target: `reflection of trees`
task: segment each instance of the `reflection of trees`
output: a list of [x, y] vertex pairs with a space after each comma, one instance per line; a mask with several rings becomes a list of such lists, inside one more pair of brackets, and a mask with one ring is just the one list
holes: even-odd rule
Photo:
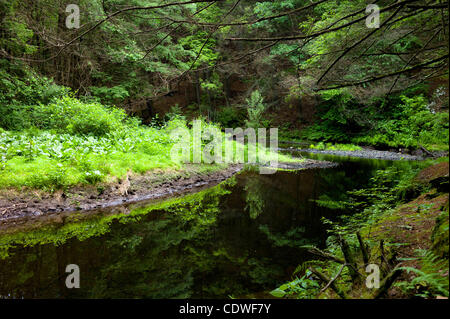
[[[299, 246], [324, 241], [326, 234], [320, 217], [336, 215], [336, 211], [318, 206], [310, 200], [324, 195], [333, 200], [340, 200], [347, 190], [359, 187], [369, 180], [372, 173], [368, 166], [353, 166], [346, 170], [312, 170], [295, 173], [280, 172], [270, 177], [256, 174], [241, 175], [236, 184], [220, 185], [197, 193], [152, 204], [146, 207], [136, 208], [127, 214], [109, 215], [40, 229], [36, 231], [0, 237], [0, 246], [4, 244], [10, 256], [0, 260], [0, 295], [19, 297], [95, 297], [128, 298], [140, 297], [155, 298], [213, 297], [242, 296], [252, 292], [270, 289], [285, 281], [292, 272], [287, 268], [298, 264], [304, 256]], [[79, 264], [81, 272], [81, 290], [67, 291], [62, 284], [65, 277], [64, 266], [69, 263]]]
[[246, 204], [245, 208], [249, 213], [250, 218], [255, 219], [263, 212], [264, 208], [264, 199], [263, 184], [257, 176], [249, 176], [246, 180], [244, 188], [246, 192], [245, 198]]
[[330, 169], [334, 172], [330, 175], [330, 170], [321, 170], [317, 172], [319, 178], [321, 191], [319, 196], [314, 200], [319, 206], [335, 210], [341, 211], [345, 213], [349, 210], [355, 211], [360, 204], [361, 206], [361, 200], [351, 195], [352, 191], [366, 188], [373, 184], [373, 178], [379, 171], [384, 170], [389, 167], [395, 167], [401, 172], [413, 170], [418, 164], [413, 161], [398, 161], [392, 162], [376, 160], [357, 160], [353, 159], [351, 165], [345, 163], [338, 169]]
[[[102, 219], [80, 222], [78, 229], [74, 223], [68, 231], [46, 227], [47, 237], [41, 229], [38, 234], [30, 234], [32, 248], [11, 249], [11, 256], [0, 261], [0, 294], [14, 293], [15, 297], [49, 297], [140, 298], [225, 297], [229, 295], [237, 296], [265, 288], [271, 289], [274, 283], [284, 279], [283, 268], [279, 263], [271, 261], [272, 254], [266, 250], [255, 252], [259, 239], [244, 245], [228, 240], [228, 236], [235, 227], [225, 224], [218, 224], [218, 216], [226, 214], [220, 206], [223, 197], [231, 192], [226, 185], [219, 185], [199, 193], [163, 202], [147, 207], [136, 209], [128, 214]], [[64, 287], [64, 266], [69, 263], [79, 264], [81, 272], [81, 289], [69, 291]], [[238, 214], [239, 220], [244, 219], [242, 232], [247, 235], [247, 227], [251, 227], [250, 218]], [[47, 244], [39, 245], [40, 237], [45, 244], [51, 238], [57, 238], [61, 245]], [[90, 235], [76, 239], [84, 230]], [[23, 245], [25, 238], [20, 236], [15, 238]], [[102, 232], [94, 230], [98, 226]], [[253, 227], [257, 232], [257, 223]]]
[[187, 298], [193, 296], [194, 272], [203, 265], [208, 266], [207, 255], [200, 252], [205, 249], [211, 236], [211, 228], [215, 223], [219, 209], [220, 197], [229, 192], [220, 185], [205, 191], [185, 197], [152, 211], [143, 222], [122, 225], [112, 232], [113, 236], [107, 243], [108, 252], [114, 256], [121, 256], [100, 270], [100, 279], [93, 288], [91, 297], [108, 297], [119, 298], [136, 297], [159, 298]]
[[[19, 297], [58, 297], [67, 292], [62, 286], [65, 281], [58, 280], [67, 263], [77, 263], [80, 267], [82, 288], [67, 296], [104, 297], [126, 298], [133, 297], [146, 297], [159, 298], [188, 297], [192, 295], [194, 260], [190, 253], [205, 242], [211, 228], [215, 223], [221, 197], [229, 191], [222, 184], [205, 191], [156, 204], [149, 207], [137, 209], [128, 214], [105, 219], [80, 223], [71, 225], [70, 231], [48, 228], [39, 231], [25, 235], [19, 234], [7, 239], [8, 245], [14, 245], [14, 240], [23, 245], [30, 245], [35, 247], [9, 250], [10, 256], [0, 261], [0, 295], [6, 295], [10, 292]], [[93, 235], [80, 241], [73, 237], [80, 234], [84, 231]], [[38, 244], [48, 242], [48, 238], [56, 238], [61, 245]], [[35, 250], [43, 250], [44, 255], [33, 254]], [[101, 232], [94, 231], [95, 227], [100, 227]], [[31, 240], [28, 244], [27, 237]]]
[[274, 246], [279, 247], [300, 247], [307, 244], [315, 244], [315, 238], [309, 238], [304, 235], [306, 230], [304, 226], [295, 227], [295, 226], [283, 232], [273, 233], [270, 230], [268, 225], [260, 225], [259, 228], [267, 237], [268, 240], [272, 242]]

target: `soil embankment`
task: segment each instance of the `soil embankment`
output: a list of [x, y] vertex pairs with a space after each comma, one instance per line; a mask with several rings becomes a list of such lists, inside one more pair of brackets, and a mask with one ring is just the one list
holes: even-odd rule
[[[131, 173], [127, 178], [113, 183], [93, 185], [82, 185], [68, 189], [56, 191], [52, 193], [36, 190], [25, 189], [20, 190], [14, 189], [0, 190], [0, 221], [6, 221], [24, 217], [37, 217], [52, 213], [72, 211], [83, 211], [115, 206], [153, 199], [162, 198], [185, 192], [193, 191], [200, 188], [212, 186], [225, 180], [242, 170], [243, 165], [238, 164], [219, 167], [205, 171], [203, 166], [188, 164], [181, 170], [154, 170], [146, 174], [140, 175]], [[331, 167], [338, 164], [330, 162], [306, 159], [298, 163], [279, 163], [276, 168], [293, 170]]]

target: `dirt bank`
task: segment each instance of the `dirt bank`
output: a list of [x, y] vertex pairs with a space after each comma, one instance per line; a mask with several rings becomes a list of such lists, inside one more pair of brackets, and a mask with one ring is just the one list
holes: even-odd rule
[[[24, 189], [20, 190], [13, 189], [5, 190], [0, 190], [0, 221], [5, 222], [25, 217], [37, 217], [52, 213], [75, 211], [84, 211], [109, 207], [153, 199], [162, 198], [208, 186], [212, 186], [225, 180], [242, 170], [243, 165], [218, 166], [213, 168], [205, 169], [205, 166], [189, 164], [181, 170], [155, 170], [143, 175], [131, 174], [127, 180], [107, 184], [85, 185], [75, 187], [50, 193], [37, 190]], [[300, 163], [279, 163], [278, 168], [285, 169], [298, 169], [325, 168], [338, 165], [330, 162], [305, 159]]]
[[0, 190], [0, 220], [9, 220], [29, 216], [40, 216], [45, 214], [58, 212], [95, 209], [168, 196], [187, 190], [220, 182], [230, 177], [242, 169], [242, 165], [232, 165], [225, 168], [218, 167], [210, 170], [205, 170], [198, 166], [188, 165], [182, 170], [154, 170], [144, 175], [130, 174], [128, 180], [118, 181], [114, 183], [93, 185], [83, 185], [64, 190], [48, 193], [42, 191], [25, 189], [19, 190]]

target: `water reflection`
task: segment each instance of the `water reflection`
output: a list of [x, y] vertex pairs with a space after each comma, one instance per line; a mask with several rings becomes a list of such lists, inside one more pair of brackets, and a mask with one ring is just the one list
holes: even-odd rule
[[[11, 233], [0, 235], [0, 295], [7, 298], [210, 298], [247, 295], [251, 293], [272, 289], [288, 279], [297, 265], [308, 257], [301, 245], [307, 244], [324, 245], [327, 230], [321, 221], [322, 217], [333, 218], [346, 211], [341, 207], [328, 207], [324, 202], [344, 200], [346, 191], [366, 184], [376, 168], [370, 161], [343, 161], [341, 167], [295, 172], [279, 172], [273, 175], [260, 175], [256, 173], [245, 172], [219, 185], [194, 194], [141, 206], [129, 206], [124, 213], [102, 213], [83, 217], [82, 213], [63, 223], [54, 223], [32, 231]], [[78, 264], [81, 271], [81, 288], [68, 290], [64, 285], [66, 264]]]

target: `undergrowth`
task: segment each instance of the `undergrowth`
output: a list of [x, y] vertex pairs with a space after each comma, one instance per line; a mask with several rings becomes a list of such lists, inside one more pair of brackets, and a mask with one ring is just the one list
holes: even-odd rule
[[[98, 103], [85, 103], [73, 97], [63, 96], [46, 105], [40, 104], [30, 107], [18, 108], [9, 115], [9, 119], [23, 117], [23, 122], [7, 122], [0, 131], [0, 188], [14, 187], [19, 188], [23, 186], [51, 191], [79, 184], [93, 184], [104, 181], [112, 181], [116, 177], [121, 178], [129, 170], [141, 174], [156, 168], [165, 169], [169, 168], [182, 169], [184, 161], [172, 157], [171, 151], [175, 145], [180, 143], [180, 139], [171, 133], [176, 129], [182, 129], [192, 136], [192, 123], [188, 123], [183, 116], [174, 115], [161, 125], [143, 126], [137, 118], [128, 117], [122, 109], [104, 106]], [[231, 140], [234, 153], [241, 152], [247, 161], [249, 154], [255, 154], [256, 162], [261, 162], [260, 154], [257, 145], [255, 150]], [[219, 127], [212, 123], [207, 123], [204, 119], [200, 119], [203, 132], [209, 129], [217, 129], [222, 140], [226, 140]], [[267, 152], [266, 160], [274, 159], [278, 156], [281, 162], [298, 161], [288, 156]], [[192, 160], [193, 139], [191, 137], [183, 146], [190, 150], [191, 154], [188, 160]], [[209, 140], [203, 139], [200, 146], [202, 153]], [[204, 156], [200, 164], [206, 166]]]
[[[344, 207], [341, 202], [335, 204], [327, 202], [327, 207], [335, 207], [339, 209], [346, 209], [355, 213], [341, 215], [336, 222], [323, 218], [323, 222], [329, 226], [329, 235], [326, 246], [325, 253], [344, 259], [341, 243], [341, 238], [348, 244], [350, 253], [356, 258], [358, 265], [364, 265], [361, 255], [361, 245], [356, 235], [358, 232], [364, 237], [364, 244], [369, 252], [369, 259], [373, 259], [378, 264], [381, 253], [387, 259], [394, 258], [397, 245], [386, 240], [381, 248], [379, 241], [371, 238], [365, 231], [373, 226], [382, 218], [394, 212], [398, 205], [405, 203], [430, 190], [431, 186], [417, 181], [416, 176], [421, 169], [432, 164], [437, 161], [428, 161], [407, 170], [401, 169], [396, 166], [378, 170], [366, 188], [348, 191]], [[309, 268], [313, 267], [318, 271], [330, 278], [340, 275], [334, 280], [334, 285], [349, 297], [364, 298], [372, 298], [374, 294], [362, 284], [349, 284], [353, 281], [347, 267], [340, 269], [342, 265], [332, 260], [320, 258], [316, 257], [299, 265], [292, 275], [292, 280], [282, 285], [271, 292], [272, 296], [287, 298], [334, 298], [329, 289], [322, 290], [325, 284], [321, 285]], [[410, 281], [397, 282], [397, 287], [401, 288], [405, 294], [425, 298], [434, 297], [438, 295], [448, 297], [448, 217], [445, 222], [438, 223], [439, 234], [434, 234], [430, 240], [441, 244], [443, 238], [447, 248], [443, 254], [434, 244], [431, 251], [417, 251], [418, 268], [408, 267], [398, 268], [404, 271], [414, 273], [415, 277]], [[393, 265], [381, 267], [381, 272], [386, 276]], [[357, 269], [361, 274], [365, 274], [365, 267]], [[314, 247], [303, 246], [308, 251]], [[448, 215], [448, 210], [442, 214]], [[438, 256], [435, 252], [441, 252]]]

